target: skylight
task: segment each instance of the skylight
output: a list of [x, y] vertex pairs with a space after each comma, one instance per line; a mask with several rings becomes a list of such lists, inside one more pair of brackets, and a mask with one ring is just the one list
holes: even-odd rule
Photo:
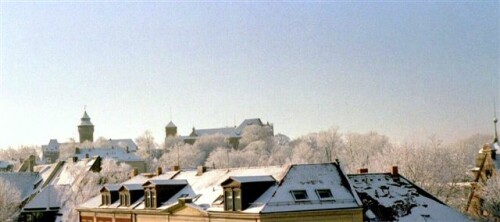
[[317, 188], [316, 193], [321, 200], [329, 200], [333, 199], [333, 196], [330, 189], [318, 189]]
[[309, 199], [309, 198], [306, 191], [304, 190], [292, 190], [291, 193], [295, 200], [296, 201], [308, 201]]

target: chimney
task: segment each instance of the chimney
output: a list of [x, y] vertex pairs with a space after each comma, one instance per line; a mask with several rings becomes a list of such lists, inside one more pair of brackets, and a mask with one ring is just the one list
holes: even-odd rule
[[126, 153], [129, 153], [129, 148], [130, 147], [126, 146]]
[[80, 154], [80, 148], [78, 147], [75, 148], [75, 153], [78, 154]]
[[358, 175], [359, 174], [363, 174], [368, 173], [368, 169], [366, 168], [361, 168], [357, 170]]
[[196, 176], [201, 176], [205, 171], [206, 173], [206, 167], [204, 166], [198, 166], [197, 168], [197, 172]]
[[73, 156], [72, 158], [72, 162], [75, 163], [78, 161], [78, 157], [77, 156]]
[[138, 175], [138, 171], [135, 167], [130, 173], [129, 179], [130, 178], [132, 178]]
[[35, 157], [34, 155], [30, 155], [29, 158], [29, 170], [30, 172], [34, 172], [34, 167], [36, 163]]
[[398, 166], [393, 166], [392, 165], [391, 170], [390, 172], [392, 176], [399, 176], [398, 170]]
[[177, 171], [181, 168], [177, 165], [175, 165], [171, 167], [171, 170], [173, 171]]
[[156, 170], [156, 175], [158, 176], [162, 174], [162, 168], [161, 167], [157, 167]]
[[87, 152], [85, 155], [85, 158], [89, 158], [89, 154]]

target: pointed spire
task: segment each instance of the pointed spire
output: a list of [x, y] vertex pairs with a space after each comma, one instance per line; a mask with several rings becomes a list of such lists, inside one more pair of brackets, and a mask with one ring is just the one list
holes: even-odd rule
[[498, 142], [497, 124], [498, 120], [496, 114], [496, 104], [494, 99], [494, 121], [493, 119], [494, 127], [494, 143]]
[[83, 115], [81, 119], [81, 125], [93, 125], [90, 120], [90, 118], [86, 111], [87, 110], [85, 110]]

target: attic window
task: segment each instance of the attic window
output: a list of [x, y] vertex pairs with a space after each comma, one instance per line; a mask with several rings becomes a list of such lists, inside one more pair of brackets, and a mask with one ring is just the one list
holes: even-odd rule
[[321, 200], [329, 200], [333, 199], [333, 196], [330, 189], [318, 189], [317, 188], [316, 193], [320, 199]]
[[180, 198], [184, 198], [189, 196], [189, 194], [182, 194], [178, 197]]
[[304, 190], [292, 190], [291, 193], [295, 200], [296, 201], [308, 201], [309, 199], [309, 198], [306, 191]]

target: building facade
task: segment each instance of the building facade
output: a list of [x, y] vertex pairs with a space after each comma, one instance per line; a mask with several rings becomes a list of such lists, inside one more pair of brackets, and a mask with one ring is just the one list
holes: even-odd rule
[[79, 207], [80, 221], [85, 222], [107, 221], [112, 222], [186, 221], [363, 221], [363, 210], [361, 202], [337, 163], [327, 163], [325, 164], [307, 164], [278, 167], [267, 167], [224, 169], [208, 169], [199, 166], [197, 170], [176, 170], [163, 173], [161, 169], [154, 173], [138, 175], [121, 184], [112, 184], [104, 186], [100, 191], [101, 195], [94, 197]]

